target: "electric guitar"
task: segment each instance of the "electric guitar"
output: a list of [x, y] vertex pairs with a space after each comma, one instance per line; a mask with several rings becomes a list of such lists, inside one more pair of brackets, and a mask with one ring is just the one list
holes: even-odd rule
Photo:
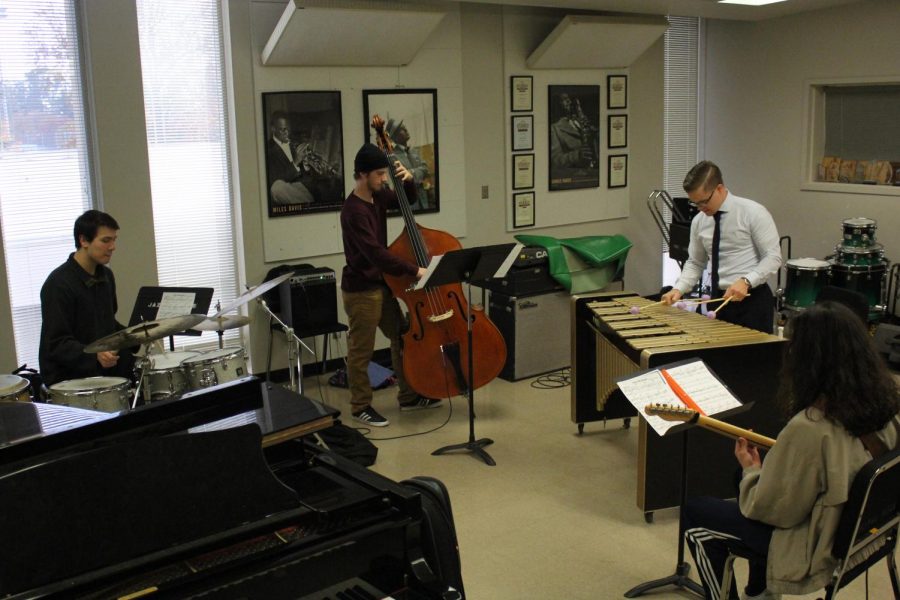
[[758, 447], [769, 448], [775, 446], [776, 440], [743, 428], [738, 427], [714, 418], [708, 417], [690, 409], [667, 404], [654, 403], [644, 407], [645, 414], [658, 416], [667, 421], [676, 421], [693, 423], [703, 428], [734, 439], [742, 437]]

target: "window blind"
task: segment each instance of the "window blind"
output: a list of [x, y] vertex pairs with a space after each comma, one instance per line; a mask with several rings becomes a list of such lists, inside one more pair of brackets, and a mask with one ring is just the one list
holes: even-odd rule
[[[669, 27], [665, 34], [664, 95], [664, 189], [673, 197], [684, 195], [682, 184], [685, 175], [698, 160], [698, 105], [699, 19], [695, 17], [668, 16]], [[668, 247], [663, 241], [663, 285], [673, 285], [681, 271], [676, 263], [668, 257]], [[671, 221], [671, 214], [665, 209], [664, 216], [667, 223]]]
[[[75, 250], [73, 227], [75, 219], [92, 205], [92, 197], [76, 14], [73, 0], [3, 0], [0, 4], [0, 211], [16, 354], [19, 363], [37, 369], [41, 322], [40, 290], [46, 277]], [[13, 341], [4, 335], [6, 343]]]
[[[217, 300], [224, 306], [236, 297], [237, 284], [225, 86], [221, 2], [210, 0], [186, 2], [182, 0], [137, 0], [138, 18], [159, 285], [176, 287], [210, 287], [214, 288], [212, 314]], [[201, 338], [177, 337], [176, 342], [182, 348], [214, 347], [218, 340], [215, 333], [205, 332]], [[226, 331], [225, 340], [238, 340], [240, 329]]]

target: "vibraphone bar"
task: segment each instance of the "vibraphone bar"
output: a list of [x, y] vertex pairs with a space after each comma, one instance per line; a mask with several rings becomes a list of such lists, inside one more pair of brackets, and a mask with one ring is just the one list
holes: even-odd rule
[[[581, 433], [586, 422], [631, 417], [637, 413], [617, 388], [616, 380], [637, 371], [692, 358], [702, 358], [742, 402], [754, 402], [751, 409], [730, 420], [736, 424], [774, 437], [784, 422], [772, 404], [781, 360], [782, 338], [707, 317], [698, 313], [659, 304], [630, 292], [611, 292], [572, 297], [572, 418]], [[646, 512], [678, 505], [681, 455], [678, 435], [664, 438], [650, 432], [641, 418], [639, 434], [637, 505]], [[735, 495], [732, 484], [733, 465], [732, 442], [708, 432], [691, 432], [689, 464], [698, 465], [687, 474], [690, 493], [731, 497]]]

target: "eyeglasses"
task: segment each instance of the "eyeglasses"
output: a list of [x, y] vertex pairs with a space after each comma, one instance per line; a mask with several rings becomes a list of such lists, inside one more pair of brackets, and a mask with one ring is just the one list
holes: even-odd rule
[[705, 200], [699, 201], [690, 201], [694, 206], [698, 208], [702, 208], [709, 204], [718, 187], [717, 185], [711, 193]]

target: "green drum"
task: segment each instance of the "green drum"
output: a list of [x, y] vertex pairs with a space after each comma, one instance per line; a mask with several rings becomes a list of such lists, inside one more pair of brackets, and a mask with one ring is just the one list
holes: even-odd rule
[[846, 265], [876, 266], [885, 262], [883, 246], [880, 244], [873, 244], [868, 247], [858, 247], [842, 244], [835, 247], [837, 262]]
[[859, 265], [843, 264], [839, 262], [831, 262], [831, 277], [832, 285], [861, 293], [866, 297], [869, 305], [869, 320], [874, 321], [880, 317], [884, 309], [882, 301], [882, 290], [885, 282], [888, 265], [887, 260], [880, 264], [874, 265]]
[[846, 219], [842, 222], [843, 230], [843, 246], [864, 247], [872, 246], [875, 242], [875, 231], [877, 227], [876, 221], [862, 217]]
[[826, 261], [813, 258], [799, 258], [786, 261], [786, 282], [784, 298], [784, 303], [787, 308], [796, 310], [806, 308], [814, 303], [819, 292], [828, 284], [830, 275], [831, 265]]

